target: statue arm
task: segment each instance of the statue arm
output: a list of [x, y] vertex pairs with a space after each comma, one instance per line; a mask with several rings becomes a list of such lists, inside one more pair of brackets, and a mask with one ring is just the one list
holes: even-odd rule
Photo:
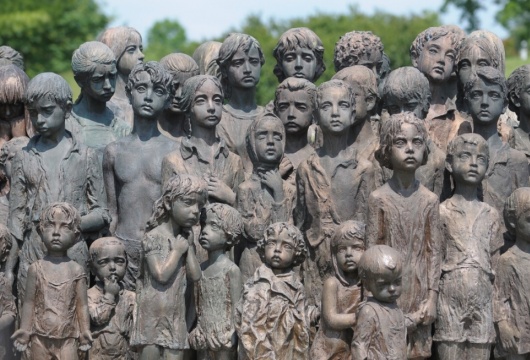
[[116, 147], [116, 143], [111, 143], [106, 147], [103, 159], [103, 177], [107, 198], [107, 205], [112, 219], [110, 223], [110, 232], [114, 235], [118, 221], [118, 213], [116, 188], [114, 170], [114, 166]]

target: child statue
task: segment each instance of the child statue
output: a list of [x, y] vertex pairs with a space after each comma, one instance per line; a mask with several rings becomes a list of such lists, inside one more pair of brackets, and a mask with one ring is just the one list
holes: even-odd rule
[[397, 302], [402, 292], [402, 273], [404, 272], [401, 254], [391, 247], [384, 245], [377, 245], [366, 250], [359, 262], [359, 272], [363, 287], [372, 294], [359, 308], [352, 345], [352, 359], [359, 360], [372, 360], [407, 359], [407, 327], [414, 328], [414, 322], [409, 318], [405, 317]]
[[105, 146], [130, 133], [131, 128], [123, 119], [117, 118], [107, 104], [114, 94], [117, 74], [116, 61], [113, 53], [108, 46], [100, 42], [92, 41], [83, 44], [75, 50], [72, 59], [72, 70], [76, 81], [81, 89], [81, 93], [73, 106], [72, 115], [67, 121], [67, 127], [74, 135], [78, 139], [87, 146], [96, 149], [101, 163]]
[[[504, 75], [497, 69], [490, 67], [477, 68], [476, 73], [472, 75], [464, 87], [466, 106], [473, 121], [474, 132], [480, 135], [487, 141], [489, 149], [489, 164], [485, 179], [482, 183], [483, 191], [483, 201], [492, 206], [500, 213], [503, 211], [505, 199], [516, 189], [520, 187], [525, 187], [529, 185], [529, 169], [525, 154], [520, 151], [511, 148], [507, 143], [503, 142], [497, 127], [499, 118], [506, 108], [507, 104], [507, 90]], [[501, 218], [502, 232], [504, 232], [504, 225]]]
[[124, 289], [122, 282], [126, 272], [127, 258], [124, 243], [114, 237], [102, 237], [93, 242], [89, 250], [89, 262], [91, 270], [96, 278], [95, 285], [88, 290], [88, 304], [93, 340], [92, 347], [89, 351], [89, 358], [102, 360], [121, 359], [125, 360], [133, 358], [130, 352], [129, 340], [133, 322], [133, 311], [135, 304], [135, 293]]
[[182, 86], [178, 107], [185, 115], [185, 121], [190, 128], [188, 135], [181, 140], [178, 149], [165, 156], [162, 163], [162, 179], [164, 184], [173, 174], [190, 174], [204, 179], [208, 184], [208, 194], [209, 202], [222, 202], [234, 206], [236, 199], [236, 193], [239, 185], [244, 179], [243, 167], [239, 156], [229, 151], [224, 141], [217, 136], [216, 131], [222, 115], [223, 90], [220, 81], [211, 75], [198, 75], [187, 80]]
[[445, 152], [449, 141], [457, 135], [472, 132], [471, 124], [457, 111], [455, 100], [457, 92], [454, 81], [451, 81], [455, 66], [457, 39], [456, 34], [446, 27], [431, 27], [420, 33], [413, 42], [410, 48], [410, 55], [413, 66], [422, 72], [429, 80], [431, 96], [429, 111], [425, 119], [429, 136], [440, 149]]
[[[386, 115], [393, 115], [409, 111], [413, 113], [419, 119], [424, 120], [428, 114], [431, 96], [429, 82], [425, 76], [416, 68], [408, 66], [396, 69], [389, 74], [382, 91], [382, 108]], [[428, 159], [426, 164], [419, 167], [416, 173], [417, 178], [426, 188], [434, 193], [439, 197], [446, 193], [450, 194], [451, 191], [449, 181], [444, 182], [445, 178], [445, 154], [429, 137], [426, 144], [429, 151]]]
[[118, 71], [115, 90], [115, 94], [108, 103], [109, 108], [112, 110], [116, 117], [133, 127], [134, 113], [126, 91], [126, 86], [130, 74], [135, 65], [142, 63], [144, 58], [142, 42], [142, 38], [139, 32], [135, 28], [124, 26], [117, 26], [119, 27], [108, 28], [99, 36], [97, 40], [105, 44], [111, 49], [115, 56], [117, 71]]
[[363, 300], [363, 294], [358, 271], [358, 265], [365, 249], [365, 224], [357, 221], [349, 220], [338, 226], [331, 240], [331, 252], [334, 275], [325, 280], [322, 292], [322, 308], [319, 328], [311, 348], [310, 358], [314, 360], [330, 359], [335, 360], [353, 360], [351, 356], [351, 345], [353, 334], [353, 328], [357, 322], [357, 313], [360, 304]]
[[301, 28], [291, 28], [282, 34], [273, 50], [273, 55], [277, 62], [274, 68], [274, 73], [281, 84], [286, 78], [293, 77], [305, 79], [313, 83], [316, 82], [326, 69], [325, 64], [323, 59], [324, 49], [321, 39], [311, 30], [302, 26]]
[[43, 258], [36, 261], [29, 267], [23, 305], [21, 312], [20, 328], [12, 335], [16, 349], [21, 352], [26, 352], [26, 359], [78, 359], [78, 349], [84, 352], [90, 349], [92, 340], [87, 302], [87, 277], [83, 268], [67, 256], [67, 252], [75, 243], [81, 232], [81, 217], [75, 207], [67, 203], [53, 203], [43, 209], [38, 227], [42, 242], [48, 251]]
[[225, 204], [213, 203], [204, 208], [201, 214], [201, 227], [200, 244], [208, 253], [208, 260], [201, 265], [202, 276], [197, 285], [198, 301], [197, 308], [198, 318], [196, 328], [190, 333], [189, 340], [192, 348], [199, 350], [207, 351], [209, 356], [204, 358], [214, 360], [237, 360], [237, 337], [234, 321], [236, 305], [239, 301], [242, 291], [242, 279], [240, 270], [229, 258], [225, 253], [238, 243], [243, 230], [243, 224], [241, 216], [235, 209]]
[[442, 276], [440, 282], [434, 338], [438, 359], [447, 360], [457, 358], [466, 359], [489, 360], [491, 346], [495, 341], [492, 306], [494, 270], [499, 256], [500, 249], [503, 244], [500, 215], [493, 207], [479, 200], [478, 189], [485, 176], [488, 166], [489, 154], [487, 142], [479, 134], [465, 134], [456, 137], [448, 143], [447, 169], [451, 174], [455, 186], [452, 197], [440, 204], [440, 220], [443, 239], [442, 246]]
[[253, 172], [249, 179], [240, 184], [237, 193], [237, 208], [242, 215], [244, 227], [244, 247], [239, 264], [244, 281], [253, 276], [254, 272], [262, 263], [257, 248], [257, 242], [262, 238], [264, 230], [270, 225], [277, 222], [288, 222], [291, 218], [296, 189], [287, 181], [282, 179], [279, 168], [283, 156], [285, 144], [285, 130], [281, 121], [271, 112], [257, 117], [248, 129], [246, 140], [249, 155], [253, 165]]
[[215, 41], [207, 41], [198, 46], [194, 52], [192, 57], [195, 61], [199, 67], [199, 75], [209, 75], [214, 76], [221, 80], [221, 75], [219, 67], [217, 60], [222, 43]]
[[252, 170], [252, 164], [247, 152], [245, 141], [247, 130], [253, 120], [264, 112], [264, 108], [256, 104], [256, 87], [260, 79], [261, 68], [265, 62], [261, 47], [258, 41], [250, 35], [235, 33], [231, 33], [224, 41], [220, 49], [217, 61], [219, 65], [225, 98], [227, 102], [223, 107], [223, 115], [218, 130], [219, 136], [224, 139], [229, 149], [240, 156], [246, 173], [250, 174]]
[[495, 348], [495, 357], [511, 360], [520, 360], [527, 359], [530, 355], [530, 324], [525, 320], [529, 318], [530, 310], [528, 296], [530, 289], [530, 233], [529, 229], [530, 211], [530, 187], [516, 189], [506, 200], [504, 211], [505, 224], [511, 236], [515, 236], [515, 245], [501, 255], [496, 270], [496, 276], [494, 286], [493, 314], [497, 333], [497, 344]]
[[160, 132], [164, 135], [175, 140], [181, 140], [189, 131], [185, 113], [179, 106], [184, 83], [190, 78], [199, 74], [199, 68], [194, 59], [187, 55], [182, 53], [173, 53], [164, 57], [160, 60], [160, 64], [170, 73], [173, 79], [173, 85], [175, 93], [170, 105], [166, 108], [158, 120]]
[[34, 136], [35, 132], [30, 120], [29, 115], [24, 104], [24, 97], [29, 79], [25, 72], [15, 65], [0, 66], [0, 147], [12, 138], [23, 137], [29, 137]]
[[199, 215], [207, 199], [207, 184], [199, 178], [183, 174], [172, 177], [164, 186], [162, 196], [154, 203], [152, 215], [142, 242], [142, 262], [136, 292], [136, 315], [131, 336], [131, 346], [139, 350], [139, 360], [158, 359], [169, 359], [182, 360], [189, 345], [186, 318], [189, 308], [185, 297], [188, 281], [195, 282], [201, 278], [201, 270], [195, 254], [191, 229], [199, 220]]
[[103, 170], [108, 202], [108, 206], [112, 216], [111, 233], [125, 242], [129, 262], [124, 280], [126, 289], [130, 290], [134, 289], [140, 261], [141, 240], [154, 203], [161, 193], [162, 179], [161, 165], [164, 156], [176, 149], [177, 143], [161, 134], [158, 128], [157, 120], [164, 109], [173, 98], [172, 79], [169, 73], [157, 62], [150, 62], [143, 64], [139, 64], [131, 72], [126, 89], [134, 111], [134, 126], [131, 134], [110, 144], [106, 147], [103, 162]]
[[367, 200], [370, 193], [374, 187], [374, 171], [371, 163], [359, 155], [359, 150], [350, 143], [352, 126], [356, 125], [356, 99], [353, 90], [346, 82], [339, 80], [331, 80], [320, 85], [317, 90], [317, 121], [323, 133], [323, 145], [299, 165], [296, 178], [297, 188], [297, 205], [294, 212], [294, 221], [304, 235], [309, 247], [309, 255], [304, 267], [304, 283], [310, 304], [320, 304], [322, 285], [325, 279], [333, 274], [330, 250], [330, 241], [337, 225], [348, 220], [365, 221]]
[[264, 262], [244, 286], [243, 293], [237, 308], [235, 320], [237, 333], [239, 337], [239, 360], [262, 359], [278, 360], [291, 359], [309, 359], [309, 326], [310, 312], [307, 308], [305, 298], [304, 288], [293, 268], [304, 261], [306, 254], [305, 242], [299, 230], [294, 226], [284, 222], [271, 224], [264, 232], [264, 237], [258, 242], [257, 249]]
[[13, 247], [20, 245], [20, 260], [17, 281], [19, 300], [23, 301], [27, 272], [30, 265], [46, 256], [46, 249], [38, 233], [38, 221], [44, 208], [52, 202], [67, 202], [76, 208], [81, 218], [80, 227], [81, 233], [67, 249], [68, 256], [86, 270], [88, 257], [87, 243], [104, 233], [111, 219], [108, 211], [105, 207], [105, 193], [100, 166], [96, 152], [83, 144], [65, 128], [65, 122], [71, 114], [72, 106], [72, 93], [67, 81], [55, 73], [43, 73], [38, 75], [29, 82], [25, 97], [26, 106], [37, 133], [22, 150], [16, 154], [11, 164], [12, 168], [8, 226], [15, 240]]
[[9, 46], [3, 45], [0, 48], [0, 66], [11, 65], [15, 65], [24, 72], [24, 60], [22, 55], [16, 50]]
[[383, 61], [383, 55], [384, 47], [380, 38], [376, 35], [369, 31], [353, 31], [342, 35], [335, 45], [334, 54], [334, 61], [335, 71], [338, 72], [347, 67], [355, 65], [363, 65], [370, 69], [376, 76], [379, 79]]
[[400, 253], [403, 259], [403, 295], [398, 299], [394, 299], [406, 316], [416, 319], [415, 328], [407, 334], [408, 359], [424, 359], [430, 357], [432, 344], [431, 327], [436, 315], [436, 307], [440, 275], [441, 245], [441, 236], [439, 226], [439, 204], [438, 197], [423, 186], [415, 177], [416, 170], [428, 160], [428, 150], [426, 146], [427, 134], [423, 121], [419, 119], [411, 112], [393, 115], [384, 122], [380, 138], [380, 146], [376, 153], [376, 157], [382, 165], [394, 171], [387, 183], [370, 194], [368, 201], [367, 228], [367, 248], [380, 244], [391, 246]]
[[518, 125], [513, 127], [514, 137], [514, 149], [524, 152], [530, 165], [530, 104], [528, 91], [530, 90], [530, 65], [523, 65], [514, 70], [507, 80], [508, 95], [509, 105], [509, 109], [517, 115]]

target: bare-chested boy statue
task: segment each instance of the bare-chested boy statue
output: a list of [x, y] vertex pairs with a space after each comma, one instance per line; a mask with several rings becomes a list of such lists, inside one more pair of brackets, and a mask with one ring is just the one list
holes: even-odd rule
[[106, 146], [103, 162], [104, 180], [107, 193], [108, 205], [113, 219], [110, 227], [112, 234], [124, 241], [129, 261], [127, 272], [124, 280], [126, 289], [134, 290], [138, 268], [141, 246], [141, 240], [144, 233], [146, 223], [151, 215], [153, 203], [161, 194], [161, 165], [163, 157], [170, 152], [176, 149], [176, 142], [162, 135], [159, 131], [157, 125], [157, 119], [173, 96], [171, 75], [156, 62], [150, 62], [143, 64], [139, 64], [132, 70], [126, 87], [126, 91], [134, 112], [134, 122], [132, 134]]

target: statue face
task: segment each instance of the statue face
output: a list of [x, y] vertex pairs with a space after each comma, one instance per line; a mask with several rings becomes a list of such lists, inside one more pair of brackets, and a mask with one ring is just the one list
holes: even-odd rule
[[527, 242], [530, 241], [530, 210], [526, 210], [520, 215], [518, 217], [516, 221], [516, 235], [517, 241]]
[[180, 113], [184, 112], [180, 109], [179, 105], [179, 103], [181, 96], [182, 90], [182, 86], [186, 80], [188, 80], [191, 76], [190, 74], [186, 73], [177, 73], [173, 75], [173, 85], [175, 90], [175, 94], [168, 108], [171, 112], [176, 113]]
[[278, 164], [283, 156], [283, 134], [277, 121], [261, 121], [255, 131], [255, 149], [258, 161], [261, 163]]
[[69, 111], [62, 109], [61, 106], [47, 96], [45, 96], [36, 101], [29, 110], [30, 118], [36, 130], [41, 136], [49, 138], [53, 137], [64, 129], [65, 119], [69, 115]]
[[289, 270], [294, 260], [296, 245], [293, 239], [288, 234], [286, 230], [280, 232], [280, 234], [270, 234], [265, 244], [265, 262], [272, 268], [274, 273], [281, 273], [282, 271]]
[[313, 116], [313, 106], [309, 94], [305, 91], [301, 90], [295, 91], [283, 90], [279, 95], [277, 103], [277, 109], [276, 109], [278, 117], [282, 120], [287, 134], [304, 134], [311, 124]]
[[73, 245], [77, 235], [71, 225], [68, 225], [68, 220], [66, 214], [62, 211], [56, 209], [51, 220], [43, 225], [41, 231], [41, 236], [44, 244], [48, 250], [49, 255], [55, 254], [62, 255]]
[[210, 128], [217, 126], [221, 119], [222, 113], [223, 96], [221, 91], [211, 80], [206, 80], [195, 93], [195, 95], [190, 112], [190, 118], [192, 127], [196, 126]]
[[94, 71], [83, 88], [83, 92], [88, 96], [100, 102], [106, 102], [111, 99], [115, 91], [115, 87], [117, 71], [116, 66], [114, 65], [97, 64], [97, 65]]
[[98, 252], [97, 258], [92, 263], [93, 270], [97, 278], [101, 281], [108, 280], [114, 282], [118, 282], [124, 278], [127, 265], [127, 259], [123, 246], [109, 244], [101, 247]]
[[356, 119], [364, 119], [368, 116], [368, 111], [365, 92], [358, 83], [354, 83], [350, 84], [355, 95], [355, 101]]
[[294, 50], [289, 50], [283, 55], [281, 65], [286, 78], [291, 77], [303, 78], [309, 81], [313, 81], [315, 77], [317, 68], [317, 60], [312, 50], [305, 47], [299, 47]]
[[170, 216], [173, 221], [181, 227], [186, 228], [190, 228], [197, 224], [199, 220], [200, 211], [204, 204], [200, 201], [200, 197], [198, 193], [194, 193], [182, 196], [174, 200], [171, 206]]
[[528, 75], [525, 79], [525, 84], [521, 90], [517, 98], [518, 105], [519, 111], [529, 117], [530, 113], [530, 78]]
[[[405, 112], [411, 112], [420, 119], [425, 119], [425, 112], [424, 105], [421, 100], [416, 98], [404, 99], [400, 99], [390, 94], [385, 100], [384, 109], [386, 109], [389, 114], [393, 115]], [[428, 112], [428, 106], [427, 109]]]
[[164, 108], [168, 100], [169, 94], [166, 88], [161, 84], [153, 84], [150, 76], [147, 72], [143, 71], [137, 74], [137, 79], [138, 79], [131, 90], [130, 101], [134, 112], [144, 118], [151, 119], [156, 119]]
[[485, 125], [494, 122], [496, 123], [501, 114], [505, 112], [505, 101], [502, 95], [502, 90], [500, 85], [492, 84], [486, 84], [483, 80], [479, 78], [466, 96], [469, 112], [472, 117], [475, 124], [480, 124]]
[[476, 185], [480, 184], [484, 177], [488, 166], [488, 157], [484, 145], [480, 145], [480, 146], [468, 143], [465, 143], [460, 146], [452, 157], [451, 168], [452, 175], [456, 184], [463, 183], [472, 185]]
[[200, 245], [207, 251], [212, 251], [226, 248], [227, 241], [227, 237], [223, 229], [221, 224], [222, 220], [218, 218], [216, 214], [212, 212], [207, 212], [206, 219], [201, 229], [199, 241]]
[[0, 118], [5, 120], [8, 121], [15, 118], [22, 116], [24, 112], [24, 104], [21, 102], [20, 102], [12, 104], [8, 103], [0, 103]]
[[358, 264], [364, 252], [364, 247], [362, 244], [365, 242], [361, 239], [342, 239], [340, 243], [337, 247], [336, 257], [337, 265], [345, 274], [350, 274], [355, 273], [358, 269]]
[[440, 82], [447, 81], [450, 77], [453, 70], [455, 58], [455, 50], [450, 37], [448, 36], [444, 36], [434, 40], [428, 41], [419, 55], [417, 59], [413, 59], [414, 66], [418, 68], [431, 82]]
[[458, 64], [458, 74], [461, 84], [466, 84], [469, 80], [472, 74], [476, 72], [477, 68], [481, 67], [492, 66], [493, 62], [489, 55], [477, 46], [473, 46], [467, 50], [469, 51], [462, 52], [460, 55], [460, 60]]
[[372, 71], [378, 79], [379, 79], [382, 66], [383, 62], [383, 56], [382, 52], [376, 51], [372, 51], [370, 54], [364, 55], [360, 57], [356, 65], [361, 65], [366, 67]]
[[324, 133], [329, 133], [342, 134], [348, 131], [351, 126], [353, 125], [356, 113], [355, 107], [352, 105], [349, 93], [345, 87], [332, 87], [324, 90], [321, 95], [319, 101], [319, 107], [318, 111], [319, 115], [319, 123], [320, 127]]
[[382, 302], [390, 303], [394, 303], [400, 296], [402, 291], [402, 276], [400, 271], [395, 271], [385, 268], [378, 274], [374, 276], [367, 281], [368, 288], [372, 293], [373, 297]]
[[255, 87], [258, 83], [260, 79], [261, 66], [258, 49], [253, 45], [246, 53], [243, 49], [239, 49], [233, 56], [228, 67], [228, 81], [230, 85], [237, 88], [250, 89]]
[[404, 123], [401, 127], [401, 131], [394, 136], [391, 153], [391, 161], [394, 171], [399, 170], [409, 172], [414, 171], [422, 165], [426, 145], [423, 138], [417, 129], [413, 124]]
[[121, 74], [128, 75], [137, 63], [143, 63], [144, 55], [142, 52], [143, 48], [140, 36], [135, 32], [131, 37], [130, 41], [127, 45], [124, 52], [119, 60], [117, 66], [118, 70]]

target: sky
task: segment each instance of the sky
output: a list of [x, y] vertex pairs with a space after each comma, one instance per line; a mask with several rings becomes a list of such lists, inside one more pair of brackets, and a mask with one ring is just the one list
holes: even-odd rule
[[[377, 9], [387, 12], [400, 15], [418, 14], [425, 10], [438, 11], [444, 0], [367, 0], [363, 1], [335, 0], [224, 0], [220, 1], [208, 0], [97, 0], [101, 5], [105, 13], [114, 17], [111, 26], [127, 25], [136, 28], [141, 34], [145, 41], [149, 28], [157, 21], [165, 19], [177, 20], [185, 29], [189, 40], [198, 41], [206, 41], [241, 25], [249, 14], [260, 15], [262, 20], [266, 21], [270, 19], [281, 20], [286, 20], [294, 18], [303, 18], [320, 12], [332, 14], [348, 13], [350, 5], [357, 6], [362, 13], [371, 14]], [[494, 14], [498, 11], [498, 7], [493, 4], [493, 0], [486, 0], [488, 4], [487, 9], [480, 14], [482, 28], [492, 31], [501, 37], [507, 36], [507, 32], [494, 22]], [[458, 12], [453, 8], [445, 14], [441, 14], [442, 23], [461, 25]], [[351, 30], [356, 30], [354, 23]]]

